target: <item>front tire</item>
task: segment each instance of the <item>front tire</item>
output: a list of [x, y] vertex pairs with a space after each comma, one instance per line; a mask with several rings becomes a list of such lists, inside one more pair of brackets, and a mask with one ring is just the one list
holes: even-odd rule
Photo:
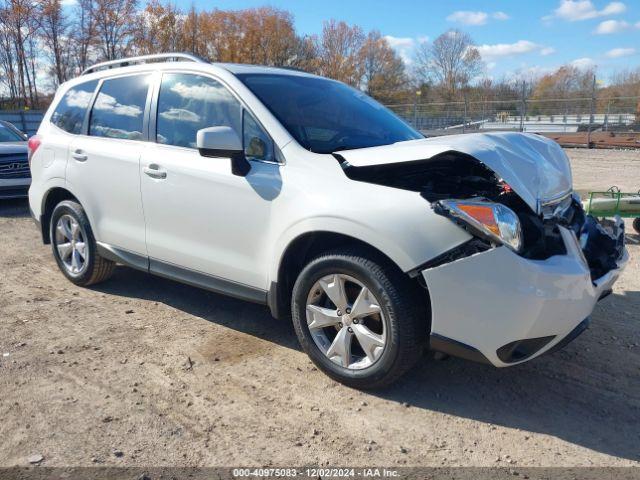
[[633, 219], [633, 227], [636, 232], [636, 233], [640, 234], [640, 217]]
[[369, 254], [357, 249], [328, 252], [310, 261], [302, 270], [294, 286], [292, 294], [292, 315], [294, 327], [300, 343], [315, 365], [333, 379], [351, 387], [362, 389], [381, 388], [394, 382], [415, 364], [424, 351], [428, 332], [427, 300], [416, 284], [384, 258]]
[[76, 285], [86, 287], [106, 280], [113, 274], [115, 263], [102, 257], [98, 254], [95, 239], [90, 224], [82, 206], [74, 201], [66, 200], [59, 203], [52, 212], [50, 226], [50, 235], [53, 254], [58, 266], [67, 279]]

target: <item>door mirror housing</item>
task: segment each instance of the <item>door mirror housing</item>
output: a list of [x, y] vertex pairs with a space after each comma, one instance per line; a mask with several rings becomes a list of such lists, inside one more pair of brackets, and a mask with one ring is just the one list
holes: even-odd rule
[[230, 158], [232, 166], [232, 174], [240, 176], [246, 176], [251, 168], [250, 164], [245, 157], [241, 140], [237, 133], [230, 127], [226, 126], [217, 126], [197, 130], [196, 145], [201, 156], [207, 157]]

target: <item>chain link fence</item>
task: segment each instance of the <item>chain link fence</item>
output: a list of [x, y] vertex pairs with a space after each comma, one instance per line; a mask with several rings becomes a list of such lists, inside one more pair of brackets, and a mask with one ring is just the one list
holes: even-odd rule
[[580, 145], [594, 147], [640, 147], [640, 97], [620, 97], [602, 98], [590, 97], [539, 99], [528, 99], [523, 96], [508, 99], [447, 102], [438, 102], [386, 105], [391, 109], [427, 136], [500, 131], [510, 131], [538, 133], [555, 139], [564, 145]]

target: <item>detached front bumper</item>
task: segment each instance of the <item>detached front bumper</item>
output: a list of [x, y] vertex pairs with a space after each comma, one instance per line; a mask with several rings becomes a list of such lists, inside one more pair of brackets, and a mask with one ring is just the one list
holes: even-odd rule
[[430, 293], [432, 313], [431, 345], [433, 349], [470, 359], [490, 363], [498, 367], [510, 366], [536, 357], [558, 346], [563, 346], [585, 329], [590, 315], [597, 301], [607, 295], [629, 260], [628, 253], [622, 245], [614, 267], [599, 278], [592, 280], [590, 268], [574, 232], [560, 226], [561, 234], [567, 251], [566, 255], [557, 255], [544, 260], [530, 260], [522, 257], [505, 247], [499, 247], [426, 270], [422, 272]]

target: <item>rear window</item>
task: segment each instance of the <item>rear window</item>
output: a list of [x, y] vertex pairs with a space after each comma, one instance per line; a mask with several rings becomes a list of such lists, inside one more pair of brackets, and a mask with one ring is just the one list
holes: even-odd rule
[[63, 130], [73, 134], [78, 134], [82, 133], [82, 128], [86, 112], [98, 82], [97, 80], [87, 82], [77, 85], [69, 90], [66, 93], [58, 104], [51, 118], [51, 122]]
[[108, 79], [103, 82], [91, 112], [89, 128], [89, 135], [103, 137], [136, 140], [142, 139], [144, 113], [149, 83], [150, 75], [146, 74]]

